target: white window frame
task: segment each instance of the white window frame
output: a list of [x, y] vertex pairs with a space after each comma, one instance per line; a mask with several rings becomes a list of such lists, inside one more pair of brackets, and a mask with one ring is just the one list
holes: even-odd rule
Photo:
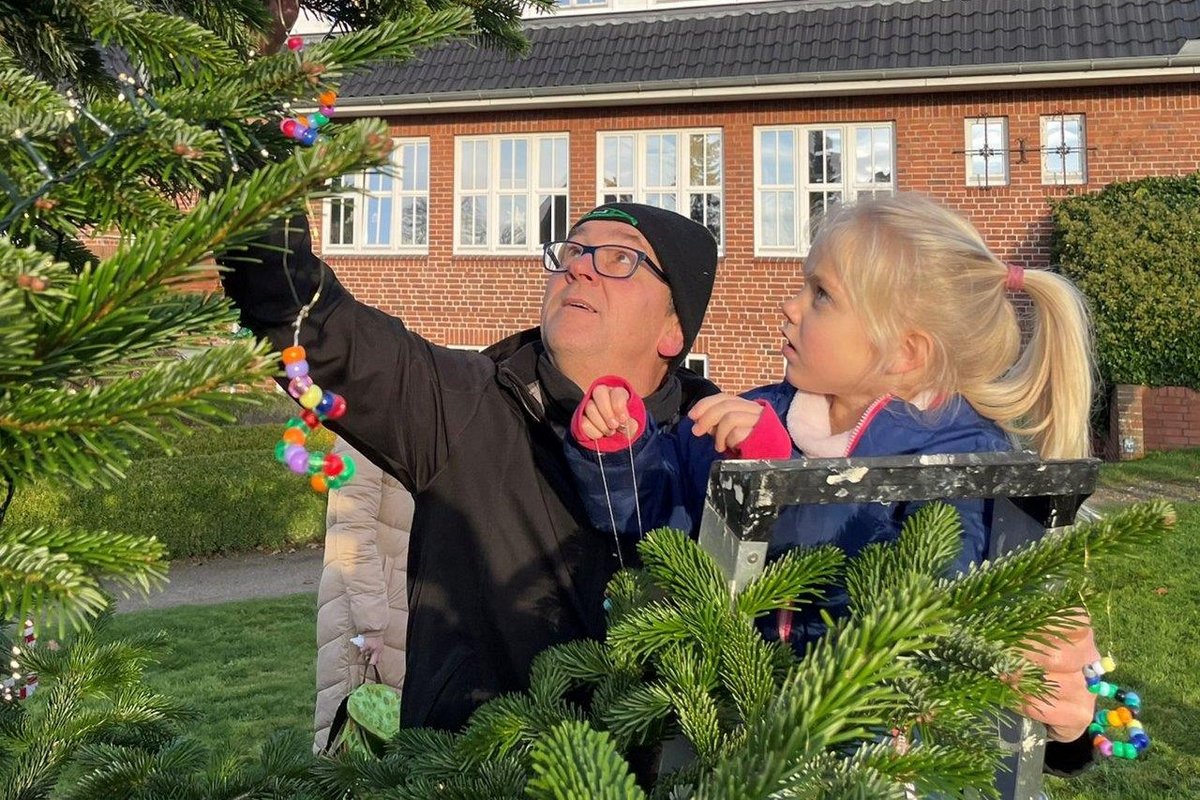
[[[322, 203], [322, 251], [334, 254], [408, 254], [421, 255], [429, 253], [430, 141], [428, 137], [393, 138], [393, 148], [388, 165], [348, 175], [341, 178], [349, 187], [344, 191], [324, 199]], [[378, 223], [367, 214], [371, 199], [390, 199], [389, 242], [380, 244], [366, 244], [371, 226]], [[407, 200], [425, 200], [425, 218], [423, 230], [414, 228], [413, 242], [402, 243], [403, 206]], [[351, 233], [353, 241], [349, 243], [333, 242], [333, 223], [336, 215], [340, 221], [347, 205], [352, 209]], [[417, 173], [411, 187], [405, 189], [404, 160], [407, 152], [412, 152], [414, 167]], [[390, 189], [370, 189], [370, 183], [381, 175], [390, 178]]]
[[[839, 203], [851, 203], [861, 197], [895, 194], [896, 188], [895, 123], [888, 121], [757, 126], [754, 130], [754, 223], [755, 255], [766, 257], [804, 257], [811, 246], [813, 220], [810, 205], [810, 195], [817, 192], [836, 196]], [[841, 139], [840, 181], [816, 180], [810, 173], [810, 135], [815, 132], [838, 133]], [[775, 170], [764, 170], [765, 148], [764, 137], [775, 137], [778, 146], [778, 135], [782, 133], [791, 135], [791, 176], [779, 172], [777, 159]], [[769, 198], [784, 205], [783, 213], [791, 223], [792, 241], [787, 241], [771, 235], [766, 228], [765, 207]], [[858, 141], [860, 133], [869, 133], [869, 161], [873, 179], [861, 182], [858, 175], [859, 160]], [[874, 180], [879, 173], [876, 150], [876, 142], [886, 145], [890, 160], [890, 181]], [[828, 160], [823, 162], [822, 178], [827, 178]]]
[[[541, 251], [541, 202], [547, 198], [554, 206], [556, 198], [560, 198], [561, 215], [552, 209], [553, 224], [564, 237], [569, 225], [569, 181], [570, 159], [569, 134], [565, 133], [532, 134], [464, 135], [455, 136], [453, 253], [458, 254], [533, 254]], [[522, 205], [524, 209], [526, 242], [501, 242], [500, 217], [502, 208], [514, 208]], [[464, 243], [463, 200], [474, 198], [477, 211], [483, 203], [485, 226], [483, 241]], [[464, 186], [464, 150], [470, 146], [475, 167], [472, 186]], [[502, 154], [507, 155], [509, 168], [516, 165], [515, 153], [522, 145], [525, 151], [525, 172], [522, 177], [513, 169], [504, 170]], [[550, 144], [549, 163], [543, 164], [547, 156], [543, 151], [543, 143]], [[543, 167], [549, 170], [548, 182]], [[563, 183], [556, 186], [559, 176]]]
[[[684, 360], [684, 366], [699, 374], [701, 377], [708, 378], [709, 374], [710, 360], [708, 354], [696, 353], [688, 353]], [[695, 365], [700, 366], [697, 370]]]
[[[1040, 142], [1042, 183], [1050, 185], [1082, 185], [1087, 183], [1087, 144], [1086, 115], [1082, 113], [1043, 115], [1040, 120]], [[1055, 132], [1061, 136], [1065, 123], [1078, 123], [1079, 139], [1077, 146], [1063, 144], [1052, 147], [1051, 140]], [[1079, 171], [1067, 171], [1067, 156], [1077, 153], [1079, 158]], [[1063, 170], [1051, 170], [1048, 160], [1055, 155], [1060, 156]]]
[[[724, 190], [725, 146], [723, 129], [719, 127], [601, 131], [597, 133], [596, 156], [596, 204], [614, 201], [643, 203], [671, 208], [661, 201], [664, 195], [673, 195], [674, 210], [691, 218], [691, 199], [693, 195], [702, 195], [702, 216], [708, 217], [707, 195], [717, 195], [720, 207], [718, 225], [718, 248], [723, 254], [725, 235], [726, 201]], [[720, 159], [717, 182], [711, 184], [707, 170], [700, 177], [700, 182], [694, 182], [690, 163], [693, 144], [700, 144], [705, 162], [710, 158], [713, 135], [716, 139], [717, 155]], [[661, 147], [666, 137], [675, 136], [675, 162], [669, 169], [661, 157], [657, 163], [651, 163], [650, 152], [652, 147]], [[618, 161], [617, 181], [610, 185], [605, 185], [606, 153], [614, 146]], [[622, 143], [631, 162], [623, 170]]]
[[[964, 171], [966, 185], [976, 187], [1007, 186], [1010, 181], [1009, 132], [1007, 116], [977, 116], [964, 118]], [[974, 158], [981, 157], [984, 147], [991, 153], [984, 160], [984, 173], [974, 172]], [[1001, 176], [992, 178], [987, 164], [993, 159], [999, 159], [1002, 166]], [[974, 132], [975, 126], [984, 125], [984, 145], [978, 146]], [[993, 141], [987, 130], [994, 125], [999, 126], [998, 141]]]

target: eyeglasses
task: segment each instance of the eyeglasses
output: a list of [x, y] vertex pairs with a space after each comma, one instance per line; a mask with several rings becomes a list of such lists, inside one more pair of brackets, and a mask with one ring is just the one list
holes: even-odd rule
[[664, 271], [650, 259], [645, 252], [631, 247], [610, 244], [594, 245], [586, 245], [568, 240], [547, 242], [543, 244], [543, 267], [550, 272], [566, 272], [570, 263], [583, 256], [591, 254], [595, 271], [602, 276], [619, 279], [630, 278], [643, 263], [659, 279], [669, 286], [669, 281]]

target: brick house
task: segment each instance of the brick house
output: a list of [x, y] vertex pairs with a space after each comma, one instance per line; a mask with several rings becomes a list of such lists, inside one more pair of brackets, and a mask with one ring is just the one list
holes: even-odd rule
[[1062, 196], [1141, 176], [1188, 173], [1200, 166], [1200, 2], [1074, 0], [1049, 7], [1035, 0], [865, 2], [812, 0], [718, 4], [677, 0], [561, 0], [560, 14], [526, 21], [532, 52], [523, 60], [461, 42], [437, 47], [408, 64], [383, 66], [345, 81], [337, 116], [382, 116], [389, 121], [396, 143], [394, 172], [346, 176], [360, 191], [324, 202], [314, 219], [324, 255], [355, 295], [396, 315], [437, 343], [478, 348], [536, 322], [542, 282], [539, 242], [564, 235], [568, 221], [605, 199], [620, 198], [671, 206], [710, 226], [720, 243], [721, 259], [711, 311], [693, 350], [696, 365], [728, 390], [742, 390], [780, 376], [777, 304], [797, 287], [813, 214], [832, 203], [895, 190], [922, 191], [968, 215], [1003, 258], [1034, 268], [1048, 265], [1049, 203]]

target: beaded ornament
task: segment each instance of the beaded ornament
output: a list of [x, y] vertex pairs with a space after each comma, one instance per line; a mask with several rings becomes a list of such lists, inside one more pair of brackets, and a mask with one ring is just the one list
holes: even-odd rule
[[311, 451], [306, 448], [308, 436], [320, 428], [323, 419], [339, 419], [346, 412], [346, 402], [339, 394], [320, 389], [308, 374], [308, 365], [304, 348], [296, 344], [283, 350], [282, 358], [289, 381], [288, 392], [304, 409], [299, 416], [290, 418], [275, 450], [276, 458], [295, 473], [309, 476], [310, 486], [317, 492], [340, 488], [352, 478], [356, 470], [353, 459], [336, 454]]
[[330, 489], [338, 489], [352, 478], [356, 470], [353, 459], [335, 454], [308, 450], [307, 445], [309, 435], [320, 428], [324, 419], [337, 420], [345, 414], [347, 407], [345, 399], [336, 393], [321, 389], [310, 376], [305, 349], [299, 345], [300, 329], [305, 319], [321, 297], [325, 274], [323, 267], [317, 288], [309, 302], [301, 305], [296, 289], [287, 265], [290, 228], [284, 227], [283, 269], [291, 294], [300, 308], [293, 324], [293, 345], [282, 350], [281, 359], [289, 381], [287, 391], [304, 409], [299, 416], [290, 418], [275, 449], [276, 458], [296, 474], [308, 475], [311, 489], [322, 493]]
[[[1106, 656], [1083, 669], [1089, 692], [1123, 704], [1114, 709], [1102, 709], [1097, 711], [1094, 721], [1089, 725], [1088, 732], [1093, 735], [1093, 746], [1102, 756], [1128, 759], [1132, 760], [1149, 747], [1150, 740], [1140, 720], [1141, 700], [1137, 693], [1123, 689], [1118, 685], [1101, 679], [1116, 668], [1115, 662], [1110, 656]], [[1112, 738], [1109, 732], [1115, 732], [1124, 735], [1123, 739]]]
[[[320, 129], [330, 122], [337, 96], [336, 92], [326, 89], [318, 95], [319, 107], [317, 111], [308, 114], [285, 118], [280, 123], [280, 129], [283, 134], [304, 146], [309, 147], [316, 143]], [[292, 36], [287, 39], [286, 45], [296, 56], [300, 60], [300, 52], [304, 46], [304, 40], [298, 36]]]

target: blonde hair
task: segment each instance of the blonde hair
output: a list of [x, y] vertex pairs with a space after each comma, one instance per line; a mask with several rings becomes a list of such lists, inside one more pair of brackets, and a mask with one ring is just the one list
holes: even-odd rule
[[1032, 299], [1033, 316], [1029, 339], [1023, 347], [1018, 317], [1006, 285], [1010, 270], [989, 249], [976, 229], [960, 216], [919, 195], [905, 194], [848, 205], [823, 220], [807, 264], [825, 263], [834, 268], [882, 361], [888, 358], [908, 331], [921, 331], [932, 340], [932, 353], [914, 391], [961, 395], [981, 414], [1013, 434], [1030, 440], [1042, 458], [1077, 458], [1089, 454], [1089, 417], [1094, 381], [1094, 360], [1086, 300], [1068, 279], [1046, 270], [1029, 270], [1024, 273], [1024, 292]]

